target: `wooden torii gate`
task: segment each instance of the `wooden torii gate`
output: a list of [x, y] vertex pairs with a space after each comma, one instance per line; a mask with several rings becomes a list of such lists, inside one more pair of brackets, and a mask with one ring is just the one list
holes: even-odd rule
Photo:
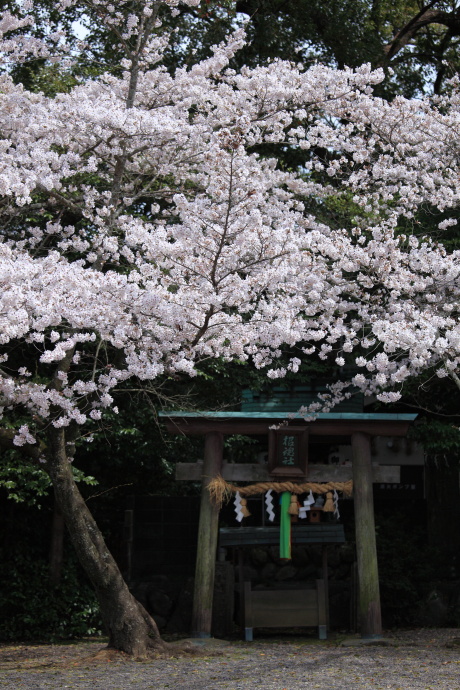
[[314, 421], [307, 422], [287, 414], [276, 414], [268, 412], [216, 412], [206, 411], [193, 413], [177, 412], [165, 412], [159, 413], [170, 433], [205, 436], [204, 461], [195, 463], [176, 463], [176, 478], [180, 480], [202, 480], [202, 486], [192, 622], [192, 635], [196, 637], [210, 637], [211, 629], [216, 551], [218, 538], [219, 509], [212, 504], [207, 487], [210, 480], [218, 475], [229, 481], [259, 482], [274, 480], [268, 466], [257, 464], [226, 463], [223, 459], [223, 443], [225, 435], [269, 435], [272, 428], [283, 424], [283, 433], [306, 431], [309, 438], [347, 437], [351, 439], [352, 453], [352, 466], [310, 464], [305, 469], [304, 480], [315, 482], [346, 481], [353, 478], [353, 487], [358, 577], [358, 620], [361, 636], [365, 638], [379, 638], [382, 634], [382, 629], [373, 501], [373, 482], [399, 482], [400, 466], [373, 466], [371, 459], [371, 438], [377, 436], [405, 437], [410, 424], [418, 416], [411, 414], [358, 413], [319, 413]]

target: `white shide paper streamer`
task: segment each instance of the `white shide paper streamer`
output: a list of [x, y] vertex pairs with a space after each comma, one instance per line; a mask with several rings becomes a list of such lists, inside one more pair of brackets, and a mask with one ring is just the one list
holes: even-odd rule
[[272, 490], [268, 490], [266, 493], [265, 498], [265, 502], [266, 508], [268, 515], [268, 519], [272, 522], [275, 518], [273, 503]]
[[241, 522], [244, 516], [243, 515], [241, 501], [241, 497], [239, 492], [236, 492], [235, 497], [234, 503], [236, 515], [236, 521]]
[[313, 495], [311, 491], [310, 492], [308, 496], [304, 501], [304, 505], [299, 508], [299, 518], [303, 519], [307, 517], [307, 513], [311, 508], [311, 507], [315, 502], [314, 496]]

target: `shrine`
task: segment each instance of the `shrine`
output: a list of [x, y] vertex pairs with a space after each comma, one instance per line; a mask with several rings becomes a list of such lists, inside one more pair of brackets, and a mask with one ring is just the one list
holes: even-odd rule
[[[329, 511], [333, 510], [338, 492], [345, 491], [352, 495], [354, 504], [358, 593], [357, 623], [360, 634], [365, 638], [380, 638], [382, 632], [373, 499], [373, 483], [396, 483], [400, 481], [399, 465], [377, 464], [372, 460], [371, 445], [377, 437], [404, 438], [417, 415], [353, 412], [337, 412], [317, 414], [313, 420], [307, 421], [274, 404], [268, 412], [262, 404], [257, 411], [244, 406], [241, 411], [161, 412], [160, 416], [170, 433], [205, 436], [203, 462], [178, 462], [176, 466], [176, 480], [201, 480], [202, 485], [192, 624], [192, 636], [207, 637], [211, 635], [212, 609], [216, 556], [219, 534], [219, 511], [224, 494], [239, 496], [239, 509], [244, 518], [244, 497], [249, 489], [261, 493], [274, 491], [285, 497], [285, 513], [290, 527], [291, 518], [296, 520], [299, 512], [309, 510], [313, 505], [311, 500], [299, 506], [296, 497], [302, 493], [312, 496], [323, 494]], [[257, 462], [229, 462], [224, 459], [224, 438], [235, 434], [266, 439], [268, 450]], [[237, 527], [221, 531], [221, 545], [234, 545], [254, 538], [254, 528]], [[316, 462], [310, 450], [332, 445], [336, 448], [350, 448], [350, 457], [341, 457], [340, 452], [326, 462]], [[296, 526], [296, 535], [305, 532], [306, 537], [326, 545], [318, 536], [327, 523], [315, 524], [310, 517], [311, 528]], [[259, 533], [263, 531], [270, 543], [282, 539], [282, 529], [279, 536], [273, 537], [274, 527], [261, 527]], [[342, 542], [344, 536], [338, 536], [342, 526], [330, 524], [331, 541]], [[317, 585], [327, 598], [327, 569], [323, 566], [323, 584]], [[324, 637], [325, 617], [318, 613], [320, 622], [320, 636]], [[264, 628], [270, 617], [261, 612]], [[319, 611], [323, 605], [323, 599], [318, 595]], [[250, 595], [250, 587], [245, 583], [246, 597]]]

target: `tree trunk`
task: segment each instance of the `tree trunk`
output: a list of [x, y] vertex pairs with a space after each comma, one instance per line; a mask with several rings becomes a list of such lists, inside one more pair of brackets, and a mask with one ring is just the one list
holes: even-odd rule
[[65, 528], [62, 514], [55, 502], [53, 513], [51, 533], [50, 555], [49, 556], [49, 568], [50, 582], [52, 586], [56, 587], [60, 584], [63, 560], [64, 536], [64, 530]]
[[154, 620], [131, 594], [114, 559], [107, 548], [102, 535], [75, 483], [71, 469], [71, 465], [66, 453], [66, 442], [64, 429], [53, 429], [50, 433], [48, 471], [53, 484], [56, 501], [62, 513], [72, 542], [80, 562], [93, 585], [99, 602], [103, 622], [109, 637], [109, 647], [116, 649], [137, 657], [145, 656], [149, 649], [160, 649], [164, 646]]

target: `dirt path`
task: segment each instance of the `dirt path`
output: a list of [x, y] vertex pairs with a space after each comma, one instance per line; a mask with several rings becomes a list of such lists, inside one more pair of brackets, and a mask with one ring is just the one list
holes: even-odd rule
[[460, 629], [424, 629], [389, 633], [387, 646], [371, 646], [355, 645], [354, 639], [319, 642], [311, 638], [293, 637], [261, 638], [252, 643], [234, 642], [219, 646], [220, 655], [150, 660], [142, 662], [102, 655], [103, 661], [93, 657], [104, 646], [96, 642], [70, 645], [17, 645], [0, 647], [0, 688], [12, 690], [45, 690], [61, 688], [84, 690], [162, 690], [170, 687], [176, 690], [349, 690], [460, 690], [460, 645], [453, 643], [454, 638], [460, 638]]

